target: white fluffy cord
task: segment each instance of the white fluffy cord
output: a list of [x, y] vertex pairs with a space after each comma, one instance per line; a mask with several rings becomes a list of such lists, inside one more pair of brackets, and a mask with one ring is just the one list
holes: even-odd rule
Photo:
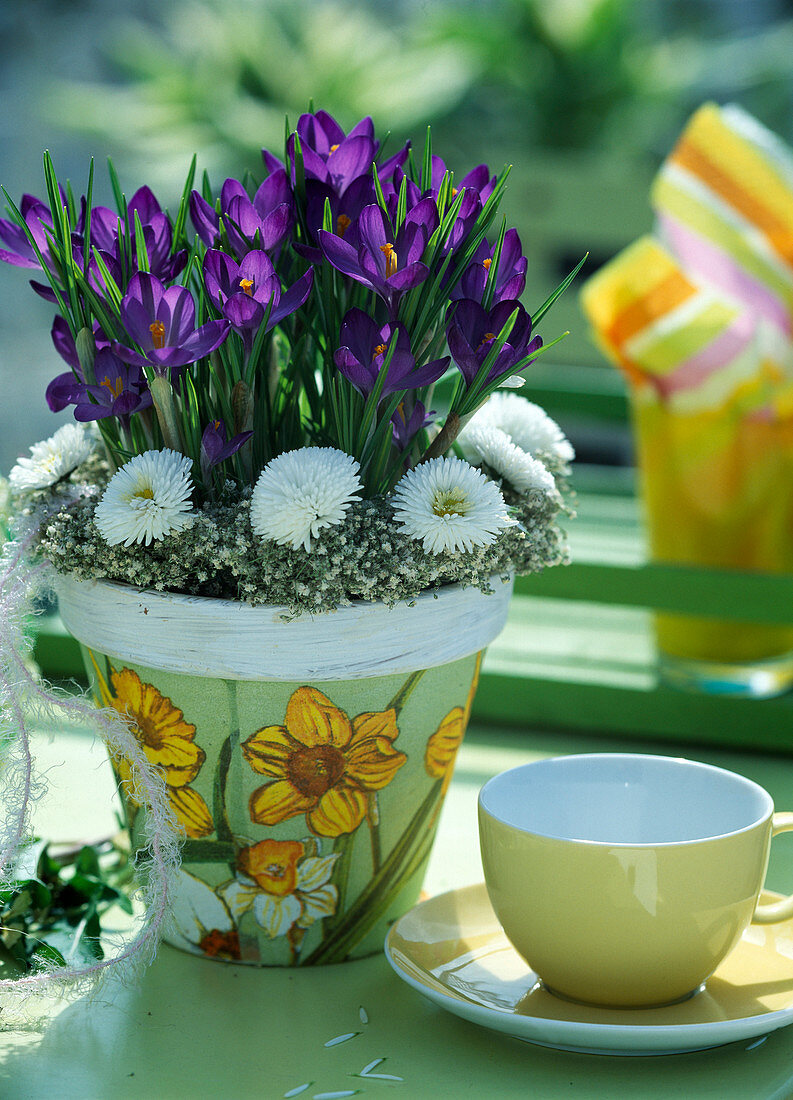
[[80, 967], [52, 965], [17, 979], [0, 980], [0, 1027], [26, 1019], [20, 1007], [35, 994], [78, 995], [97, 988], [97, 981], [110, 972], [124, 977], [135, 974], [153, 959], [162, 929], [169, 916], [171, 886], [180, 862], [179, 845], [182, 837], [172, 813], [164, 782], [158, 769], [149, 762], [128, 726], [114, 708], [98, 709], [88, 696], [75, 696], [43, 684], [34, 677], [26, 660], [32, 646], [24, 631], [25, 619], [31, 612], [34, 593], [47, 589], [49, 566], [31, 560], [28, 551], [34, 537], [28, 532], [5, 546], [0, 557], [0, 807], [0, 885], [7, 886], [14, 879], [14, 867], [28, 836], [31, 804], [46, 793], [46, 784], [36, 775], [30, 745], [30, 728], [43, 719], [63, 719], [64, 714], [98, 729], [111, 755], [127, 758], [131, 766], [130, 792], [138, 803], [147, 807], [143, 843], [149, 857], [136, 863], [144, 912], [132, 939], [125, 940], [113, 956]]

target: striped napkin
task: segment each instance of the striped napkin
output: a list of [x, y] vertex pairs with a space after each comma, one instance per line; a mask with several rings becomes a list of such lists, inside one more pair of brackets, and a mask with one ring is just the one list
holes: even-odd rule
[[650, 385], [661, 400], [680, 412], [729, 408], [737, 413], [775, 419], [793, 415], [793, 155], [777, 138], [739, 108], [706, 104], [695, 113], [652, 185], [652, 203], [657, 217], [655, 235], [639, 239], [593, 276], [582, 290], [583, 305], [605, 354], [623, 369], [634, 386]]

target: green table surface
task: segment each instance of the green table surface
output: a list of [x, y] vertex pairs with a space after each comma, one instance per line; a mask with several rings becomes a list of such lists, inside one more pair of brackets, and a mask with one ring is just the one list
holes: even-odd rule
[[[701, 1053], [639, 1058], [575, 1054], [529, 1045], [462, 1020], [421, 998], [392, 972], [383, 956], [314, 970], [260, 969], [204, 961], [165, 946], [137, 984], [123, 986], [111, 978], [100, 998], [50, 1006], [48, 1024], [40, 1031], [6, 1031], [0, 1034], [0, 1096], [5, 1100], [112, 1100], [129, 1097], [139, 1100], [272, 1100], [310, 1082], [302, 1098], [357, 1089], [357, 1096], [415, 1099], [456, 1097], [613, 1098], [656, 1100], [661, 1097], [778, 1100], [793, 1097], [793, 1026], [771, 1033], [765, 1041], [748, 1040]], [[679, 746], [643, 741], [639, 748], [621, 739], [474, 727], [463, 746], [443, 814], [425, 885], [431, 894], [482, 880], [476, 821], [476, 794], [483, 781], [500, 770], [537, 757], [579, 751], [639, 751], [681, 755]], [[102, 749], [87, 731], [73, 730], [35, 738], [39, 765], [47, 770], [51, 789], [36, 811], [36, 830], [54, 839], [94, 839], [113, 830], [113, 788]], [[778, 809], [793, 808], [793, 759], [686, 746], [686, 755], [741, 771], [770, 789]], [[782, 892], [793, 888], [793, 837], [775, 840], [767, 885]], [[356, 1077], [370, 1062], [385, 1058], [376, 1070], [402, 1079], [393, 1081]], [[356, 1037], [328, 1048], [327, 1041], [351, 1031]]]

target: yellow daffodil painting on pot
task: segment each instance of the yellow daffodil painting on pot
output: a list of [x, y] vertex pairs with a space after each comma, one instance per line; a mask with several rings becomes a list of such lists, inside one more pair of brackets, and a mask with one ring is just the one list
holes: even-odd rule
[[[124, 713], [147, 758], [161, 771], [177, 825], [185, 835], [173, 932], [165, 934], [172, 944], [210, 958], [263, 965], [298, 965], [331, 962], [379, 951], [389, 925], [417, 901], [441, 804], [451, 778], [454, 756], [464, 732], [481, 655], [477, 652], [436, 668], [315, 685], [197, 677], [140, 666], [117, 668], [114, 659], [86, 649], [97, 701]], [[134, 845], [142, 835], [146, 810], [135, 797], [126, 760], [114, 761]]]

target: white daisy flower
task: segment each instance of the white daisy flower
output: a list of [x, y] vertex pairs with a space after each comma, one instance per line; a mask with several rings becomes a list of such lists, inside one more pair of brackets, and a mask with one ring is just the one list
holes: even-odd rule
[[91, 440], [82, 425], [69, 423], [61, 427], [49, 438], [30, 447], [30, 457], [21, 457], [9, 473], [9, 481], [12, 492], [22, 492], [45, 488], [54, 484], [67, 475], [88, 458], [92, 449]]
[[190, 495], [194, 489], [190, 474], [192, 459], [168, 448], [161, 450], [151, 450], [134, 457], [116, 472], [110, 480], [94, 513], [94, 522], [108, 545], [143, 543], [148, 545], [189, 526], [192, 522]]
[[566, 464], [574, 459], [574, 450], [559, 426], [541, 407], [514, 393], [494, 393], [471, 421], [469, 426], [486, 424], [500, 429], [507, 434], [515, 445], [532, 454], [542, 453], [551, 456]]
[[467, 460], [476, 465], [484, 464], [508, 482], [518, 493], [525, 494], [533, 490], [538, 490], [553, 495], [557, 494], [555, 481], [551, 473], [542, 462], [512, 442], [509, 436], [505, 431], [487, 424], [479, 425], [472, 422], [457, 436]]
[[271, 460], [263, 470], [254, 488], [251, 504], [251, 525], [257, 534], [278, 544], [311, 549], [311, 539], [317, 537], [320, 530], [341, 523], [351, 503], [362, 488], [359, 462], [336, 448], [303, 448], [280, 454]]
[[491, 544], [500, 530], [513, 524], [498, 486], [462, 459], [441, 457], [426, 462], [408, 471], [397, 485], [392, 502], [396, 516], [403, 530], [412, 538], [422, 540], [425, 551], [436, 554], [442, 551], [472, 550], [476, 546]]

